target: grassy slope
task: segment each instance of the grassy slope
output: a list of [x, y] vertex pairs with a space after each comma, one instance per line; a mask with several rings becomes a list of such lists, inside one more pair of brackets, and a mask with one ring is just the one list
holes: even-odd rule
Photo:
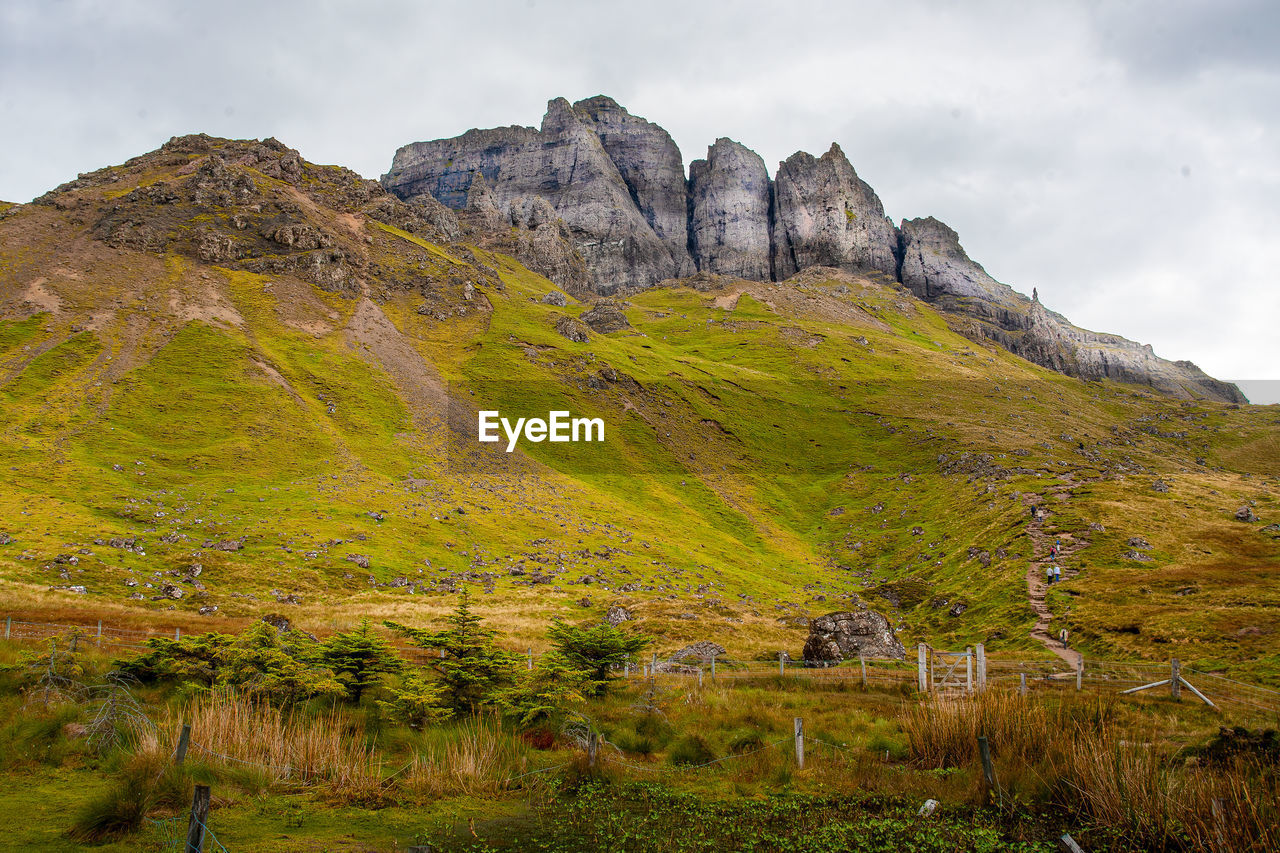
[[[1028, 650], [1026, 494], [1037, 494], [1054, 509], [1048, 529], [1087, 536], [1093, 543], [1074, 558], [1081, 575], [1053, 591], [1051, 603], [1090, 654], [1189, 658], [1277, 675], [1278, 541], [1230, 517], [1248, 499], [1266, 523], [1279, 520], [1275, 410], [1167, 400], [1130, 388], [1073, 381], [955, 335], [940, 314], [879, 280], [811, 275], [786, 285], [734, 284], [714, 293], [667, 287], [633, 296], [625, 309], [633, 328], [572, 344], [553, 331], [556, 317], [583, 311], [540, 304], [551, 284], [504, 257], [474, 253], [502, 278], [465, 303], [455, 282], [436, 294], [467, 310], [442, 321], [416, 312], [423, 296], [406, 288], [371, 288], [379, 310], [427, 367], [392, 363], [387, 337], [360, 331], [362, 304], [293, 279], [229, 271], [177, 257], [109, 250], [81, 235], [71, 214], [28, 206], [1, 224], [0, 464], [9, 474], [0, 513], [13, 544], [0, 547], [0, 589], [17, 609], [154, 620], [196, 624], [187, 614], [208, 603], [221, 609], [204, 624], [281, 608], [275, 594], [300, 594], [302, 619], [320, 628], [347, 623], [363, 612], [425, 621], [453, 602], [369, 582], [498, 579], [483, 605], [519, 643], [536, 642], [551, 615], [600, 613], [608, 603], [625, 602], [666, 647], [708, 637], [743, 655], [801, 645], [805, 616], [840, 608], [851, 595], [893, 613], [906, 637], [949, 647], [985, 640], [992, 649]], [[477, 407], [532, 417], [560, 408], [606, 420], [605, 445], [523, 445], [523, 458], [458, 449], [448, 427], [471, 429]], [[372, 257], [386, 270], [476, 271], [451, 248], [373, 222], [362, 223]], [[176, 601], [127, 602], [126, 578], [154, 584], [196, 562], [207, 590]], [[510, 568], [566, 570], [554, 585], [518, 586]], [[1122, 559], [1134, 535], [1151, 541], [1151, 563]], [[133, 552], [93, 542], [136, 535], [146, 544]], [[242, 537], [243, 551], [217, 551], [204, 543]], [[447, 392], [435, 398], [413, 391], [435, 381]], [[49, 588], [82, 583], [87, 599]], [[969, 555], [971, 546], [992, 556], [989, 567]]]

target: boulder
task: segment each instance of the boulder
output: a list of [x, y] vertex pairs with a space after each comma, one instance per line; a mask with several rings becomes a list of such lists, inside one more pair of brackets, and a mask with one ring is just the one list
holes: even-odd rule
[[541, 303], [563, 308], [567, 303], [567, 299], [565, 294], [558, 290], [553, 290], [542, 296]]
[[833, 612], [814, 619], [810, 624], [810, 634], [804, 646], [803, 659], [811, 665], [832, 665], [850, 657], [904, 659], [906, 651], [886, 618], [880, 613], [869, 610]]
[[590, 338], [590, 331], [588, 326], [577, 318], [565, 315], [558, 318], [555, 325], [555, 331], [570, 341], [581, 343], [587, 342]]
[[667, 658], [669, 663], [677, 663], [691, 659], [698, 659], [705, 663], [709, 663], [714, 659], [726, 654], [726, 649], [718, 644], [708, 641], [698, 641], [675, 652]]
[[631, 621], [634, 615], [626, 608], [619, 605], [613, 605], [608, 608], [604, 617], [604, 622], [615, 627], [626, 621]]
[[580, 320], [585, 323], [593, 330], [599, 333], [607, 333], [630, 327], [629, 322], [618, 304], [610, 300], [598, 300], [592, 308], [581, 315]]
[[1246, 505], [1237, 510], [1234, 515], [1237, 520], [1248, 523], [1252, 523], [1258, 521], [1258, 517], [1253, 511], [1251, 507]]

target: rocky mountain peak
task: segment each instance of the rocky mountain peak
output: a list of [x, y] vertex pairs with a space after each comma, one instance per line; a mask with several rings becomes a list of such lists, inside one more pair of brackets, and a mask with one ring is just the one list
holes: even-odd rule
[[[486, 221], [515, 224], [528, 241], [537, 233], [541, 249], [518, 255], [547, 273], [571, 292], [607, 295], [620, 290], [642, 288], [696, 272], [780, 282], [808, 269], [827, 268], [897, 280], [920, 298], [949, 313], [953, 323], [976, 340], [991, 340], [1043, 366], [1085, 378], [1108, 377], [1151, 385], [1171, 393], [1209, 396], [1234, 401], [1243, 399], [1238, 389], [1157, 357], [1131, 340], [1082, 330], [993, 278], [964, 251], [954, 230], [933, 217], [904, 220], [898, 228], [887, 218], [879, 196], [858, 174], [837, 142], [818, 158], [802, 150], [783, 160], [772, 180], [759, 154], [728, 138], [716, 139], [704, 159], [692, 161], [686, 180], [680, 151], [666, 130], [629, 111], [604, 94], [571, 103], [562, 97], [549, 101], [540, 129], [516, 127], [469, 131], [456, 138], [413, 143], [398, 150], [382, 184], [405, 201], [435, 198], [452, 209], [483, 208]], [[560, 224], [554, 229], [529, 228], [529, 199], [542, 199]], [[483, 180], [486, 201], [470, 200], [472, 184]], [[537, 222], [548, 217], [540, 207]]]
[[759, 155], [734, 140], [722, 137], [709, 147], [706, 159], [690, 163], [689, 196], [689, 241], [698, 270], [756, 280], [772, 280], [771, 254], [772, 242], [770, 223], [772, 200], [772, 185], [763, 160]]

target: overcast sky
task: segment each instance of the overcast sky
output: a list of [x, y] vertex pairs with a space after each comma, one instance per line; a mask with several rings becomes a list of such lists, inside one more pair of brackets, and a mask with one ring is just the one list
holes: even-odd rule
[[547, 99], [605, 94], [670, 131], [689, 162], [721, 135], [758, 150], [771, 168], [797, 149], [819, 154], [837, 140], [895, 220], [933, 214], [957, 230], [968, 253], [996, 277], [1083, 325], [1152, 344], [1161, 357], [1192, 360], [1220, 379], [1265, 381], [1241, 386], [1257, 403], [1280, 400], [1280, 5], [1266, 0], [1059, 2], [630, 2], [364, 2], [0, 0], [0, 199], [23, 202], [76, 175], [155, 148], [173, 135], [195, 132], [242, 138], [276, 136], [314, 162], [343, 164], [371, 178], [385, 172], [398, 145], [458, 134], [472, 127], [539, 124]]

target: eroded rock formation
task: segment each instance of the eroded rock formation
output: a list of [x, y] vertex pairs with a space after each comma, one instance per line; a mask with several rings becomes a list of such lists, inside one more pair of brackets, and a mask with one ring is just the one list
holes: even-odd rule
[[759, 155], [726, 137], [715, 141], [704, 160], [694, 160], [686, 183], [680, 152], [666, 131], [601, 95], [571, 104], [562, 98], [551, 101], [540, 128], [512, 127], [470, 131], [456, 138], [408, 144], [399, 150], [382, 184], [439, 231], [457, 230], [439, 212], [435, 199], [489, 230], [482, 243], [513, 255], [575, 296], [608, 295], [694, 274], [780, 281], [823, 266], [898, 280], [920, 298], [945, 311], [952, 326], [975, 341], [991, 341], [1037, 364], [1083, 379], [1108, 378], [1147, 385], [1170, 394], [1244, 402], [1237, 387], [1211, 378], [1190, 362], [1161, 360], [1147, 347], [1118, 336], [1087, 331], [992, 278], [964, 252], [954, 231], [935, 218], [913, 219], [894, 227], [873, 189], [859, 177], [838, 144], [818, 158], [800, 151], [781, 163], [773, 181]]

